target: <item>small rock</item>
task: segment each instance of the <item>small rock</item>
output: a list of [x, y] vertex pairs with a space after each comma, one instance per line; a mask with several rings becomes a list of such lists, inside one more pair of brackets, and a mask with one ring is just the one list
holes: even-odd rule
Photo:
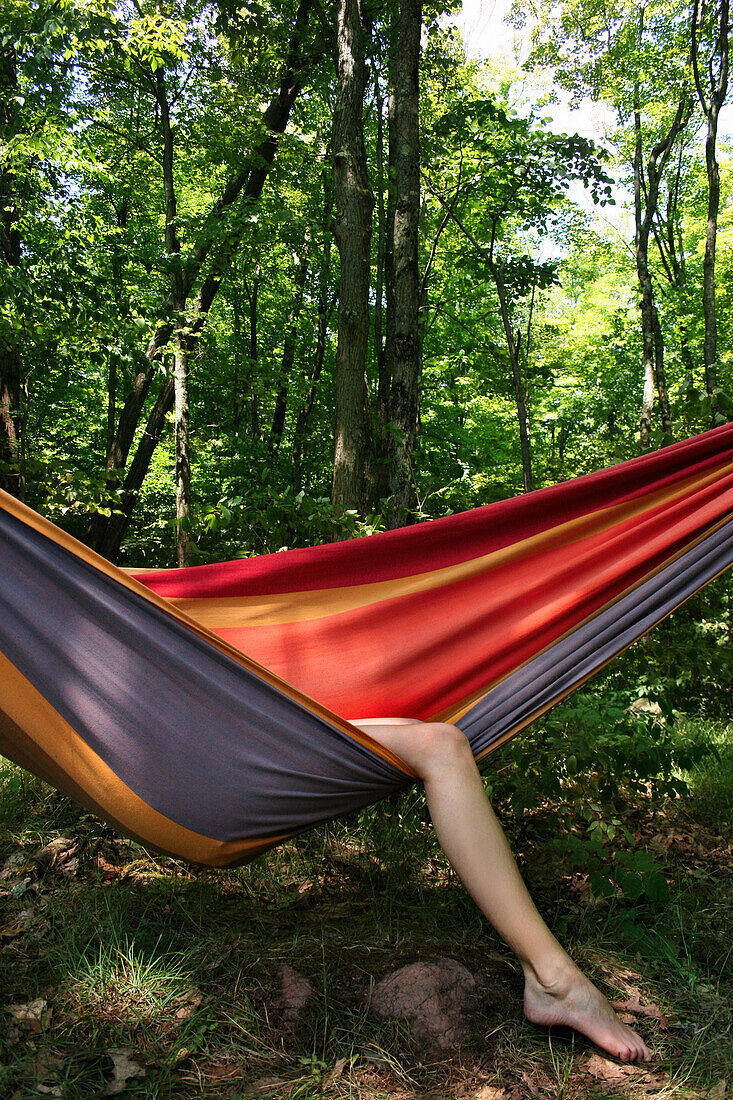
[[280, 968], [280, 974], [281, 990], [278, 1005], [283, 1023], [292, 1027], [300, 1018], [308, 1002], [314, 994], [314, 989], [310, 981], [287, 964], [283, 964]]
[[371, 1007], [381, 1017], [403, 1017], [409, 1019], [416, 1039], [424, 1045], [437, 1051], [447, 1051], [461, 1045], [469, 1036], [464, 1014], [471, 1006], [476, 983], [470, 972], [458, 962], [449, 958], [439, 958], [431, 962], [414, 962], [384, 977], [375, 987], [371, 996]]

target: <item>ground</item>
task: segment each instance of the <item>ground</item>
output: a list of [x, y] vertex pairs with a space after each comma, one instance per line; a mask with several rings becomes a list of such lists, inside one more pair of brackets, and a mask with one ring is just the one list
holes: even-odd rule
[[[562, 799], [536, 806], [517, 822], [505, 811], [505, 822], [539, 907], [565, 945], [643, 1035], [655, 1054], [649, 1066], [623, 1066], [573, 1034], [536, 1029], [521, 1017], [521, 974], [437, 852], [418, 800], [388, 801], [380, 812], [308, 834], [238, 871], [210, 871], [152, 855], [8, 766], [0, 777], [5, 823], [0, 836], [0, 1096], [82, 1098], [121, 1094], [131, 1097], [313, 1098], [471, 1100], [667, 1098], [721, 1098], [731, 1095], [733, 974], [733, 850], [728, 807], [708, 790], [661, 805], [641, 796], [623, 809], [623, 824], [635, 846], [653, 854], [671, 888], [664, 903], [594, 895], [582, 870], [573, 872], [553, 842], [559, 828], [581, 836], [587, 822]], [[413, 833], [410, 845], [394, 841], [408, 812]]]

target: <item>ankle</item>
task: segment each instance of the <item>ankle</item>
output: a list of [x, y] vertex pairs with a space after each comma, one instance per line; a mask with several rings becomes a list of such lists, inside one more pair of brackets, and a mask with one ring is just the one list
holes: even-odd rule
[[532, 961], [520, 960], [527, 984], [548, 994], [559, 994], [567, 990], [577, 979], [580, 973], [570, 958], [564, 952], [559, 956], [555, 956]]

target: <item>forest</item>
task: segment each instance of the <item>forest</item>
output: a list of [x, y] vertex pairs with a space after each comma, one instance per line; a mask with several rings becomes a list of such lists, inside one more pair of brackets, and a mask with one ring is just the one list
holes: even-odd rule
[[[450, 5], [403, 8], [349, 5], [341, 15], [320, 5], [142, 5], [5, 3], [3, 62], [3, 282], [0, 321], [3, 485], [115, 561], [161, 566], [217, 560], [361, 534], [467, 508], [585, 473], [725, 421], [729, 412], [730, 218], [725, 136], [716, 134], [727, 91], [727, 41], [713, 5], [695, 14], [684, 5], [598, 6], [581, 2], [518, 12], [533, 44], [524, 75], [502, 63], [467, 61]], [[602, 105], [614, 122], [599, 141], [552, 128], [553, 99]]]
[[[139, 571], [232, 561], [409, 528], [589, 474], [733, 422], [733, 126], [729, 90], [730, 0], [517, 0], [490, 25], [505, 47], [470, 49], [459, 0], [0, 0], [0, 487], [114, 564]], [[241, 869], [212, 873], [130, 841], [0, 756], [0, 1094], [11, 1096], [288, 1097], [512, 1100], [658, 1097], [721, 1100], [731, 1091], [733, 788], [731, 580], [726, 572], [487, 761], [484, 780], [542, 913], [656, 1053], [649, 1066], [620, 1067], [582, 1041], [544, 1035], [521, 1019], [510, 955], [464, 893], [436, 840], [418, 788], [292, 840]], [[407, 1010], [377, 1021], [365, 998], [369, 981], [423, 959], [460, 968], [471, 991], [440, 1033]]]

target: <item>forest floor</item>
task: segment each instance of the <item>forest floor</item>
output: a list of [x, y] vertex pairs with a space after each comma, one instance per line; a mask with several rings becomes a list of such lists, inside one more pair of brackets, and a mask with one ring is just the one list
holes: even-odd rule
[[[0, 772], [0, 1098], [187, 1097], [394, 1100], [469, 1100], [677, 1098], [733, 1097], [733, 833], [733, 745], [720, 761], [693, 776], [691, 795], [661, 805], [641, 796], [624, 810], [624, 822], [636, 844], [653, 852], [671, 887], [665, 903], [593, 897], [583, 873], [571, 874], [552, 842], [559, 829], [583, 830], [577, 807], [556, 799], [505, 823], [537, 904], [571, 953], [641, 1032], [655, 1056], [647, 1066], [624, 1066], [571, 1033], [538, 1029], [523, 1020], [519, 970], [436, 851], [426, 824], [416, 839], [399, 833], [400, 804], [390, 800], [380, 811], [379, 845], [349, 821], [313, 832], [236, 871], [208, 871], [150, 854], [7, 763]], [[369, 997], [376, 982], [419, 961], [407, 977], [428, 983], [446, 973], [458, 976], [456, 990], [423, 992], [446, 1015], [442, 1032], [413, 1014], [382, 1018]]]

